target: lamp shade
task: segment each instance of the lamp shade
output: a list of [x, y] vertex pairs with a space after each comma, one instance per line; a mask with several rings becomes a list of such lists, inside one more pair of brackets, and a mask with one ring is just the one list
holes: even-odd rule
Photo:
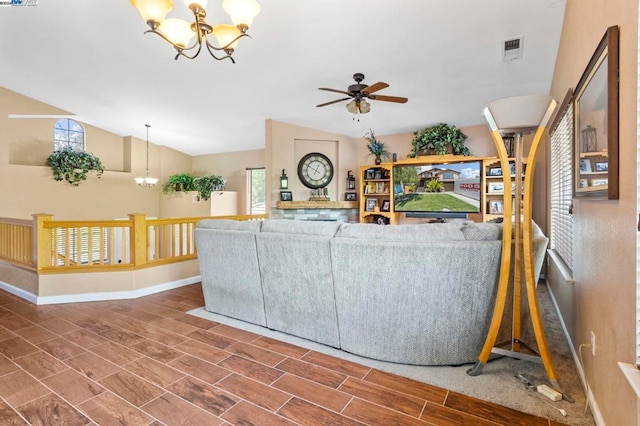
[[145, 22], [153, 21], [156, 22], [163, 22], [167, 14], [173, 7], [172, 0], [131, 0], [132, 5], [138, 10]]
[[528, 95], [505, 98], [494, 101], [488, 104], [483, 111], [483, 114], [487, 120], [492, 131], [499, 130], [506, 132], [513, 132], [529, 130], [546, 126], [556, 105], [556, 103], [551, 96], [539, 95]]
[[164, 35], [173, 43], [178, 46], [183, 48], [188, 46], [195, 33], [191, 28], [191, 26], [188, 22], [181, 19], [167, 19], [160, 24], [157, 30]]
[[213, 27], [212, 30], [212, 34], [218, 42], [221, 48], [227, 49], [231, 49], [235, 50], [237, 46], [238, 40], [232, 41], [242, 34], [238, 28], [232, 25], [226, 24], [221, 24]]
[[231, 18], [234, 25], [239, 26], [246, 26], [248, 29], [252, 24], [254, 19], [260, 12], [260, 6], [256, 0], [223, 0], [222, 6]]

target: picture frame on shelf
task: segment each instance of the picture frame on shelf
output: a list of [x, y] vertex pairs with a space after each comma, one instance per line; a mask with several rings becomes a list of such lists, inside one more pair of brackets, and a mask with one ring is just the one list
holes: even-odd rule
[[583, 158], [581, 159], [580, 160], [580, 172], [583, 173], [590, 173], [592, 172], [591, 163], [589, 159], [587, 158]]
[[608, 178], [596, 178], [591, 180], [591, 186], [593, 187], [604, 186], [608, 185]]
[[292, 198], [292, 191], [280, 191], [280, 200], [283, 201], [293, 201]]
[[378, 208], [378, 199], [376, 198], [367, 198], [366, 201], [365, 207], [365, 211], [370, 212], [376, 211], [375, 210], [377, 206]]
[[374, 174], [374, 179], [382, 179], [382, 170], [380, 169], [375, 169]]
[[596, 162], [595, 165], [595, 171], [598, 172], [607, 172], [608, 170], [608, 162], [604, 161], [605, 162]]
[[357, 201], [357, 194], [354, 192], [346, 192], [345, 195], [345, 201]]
[[381, 212], [389, 212], [390, 210], [390, 200], [386, 199], [382, 201], [381, 210]]
[[515, 163], [511, 163], [510, 166], [510, 176], [515, 176], [516, 174], [516, 165]]
[[580, 188], [585, 188], [589, 187], [589, 180], [584, 178], [581, 178], [579, 184]]
[[488, 192], [491, 193], [500, 193], [504, 192], [504, 186], [503, 182], [489, 182], [488, 187]]
[[491, 176], [502, 176], [502, 171], [501, 167], [491, 167], [490, 166], [488, 175]]
[[380, 225], [388, 225], [390, 222], [389, 218], [386, 217], [381, 215], [376, 215], [375, 214], [373, 223]]
[[501, 200], [491, 200], [489, 203], [489, 213], [493, 215], [498, 215], [503, 214], [503, 201]]
[[365, 179], [374, 179], [374, 175], [375, 175], [374, 169], [367, 169], [365, 172]]

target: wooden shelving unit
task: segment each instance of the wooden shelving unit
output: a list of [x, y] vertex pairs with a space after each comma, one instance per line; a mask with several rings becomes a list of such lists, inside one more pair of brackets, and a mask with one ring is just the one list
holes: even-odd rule
[[586, 192], [606, 190], [608, 187], [608, 151], [594, 151], [592, 152], [582, 152], [579, 156], [580, 159], [579, 168], [576, 172], [578, 181], [577, 182], [581, 192]]
[[[504, 205], [503, 182], [503, 178], [502, 173], [497, 174], [500, 169], [500, 162], [498, 158], [492, 158], [483, 160], [483, 177], [484, 187], [483, 200], [484, 204], [483, 213], [483, 221], [489, 221], [494, 219], [503, 217], [505, 212], [502, 206]], [[509, 159], [512, 190], [512, 194], [515, 194], [515, 158]], [[524, 184], [524, 171], [522, 172], [523, 179], [520, 184], [522, 189]], [[526, 167], [527, 162], [526, 157], [523, 161], [523, 166]], [[520, 194], [524, 195], [523, 189]]]
[[397, 224], [397, 215], [394, 211], [392, 202], [393, 180], [392, 176], [393, 170], [393, 163], [383, 163], [379, 165], [369, 165], [360, 167], [359, 206], [359, 216], [360, 222], [366, 223]]

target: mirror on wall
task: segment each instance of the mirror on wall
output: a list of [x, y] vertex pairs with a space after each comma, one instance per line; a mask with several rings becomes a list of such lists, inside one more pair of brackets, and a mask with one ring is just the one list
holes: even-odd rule
[[594, 197], [613, 200], [619, 198], [618, 147], [618, 53], [619, 33], [618, 26], [608, 28], [591, 59], [580, 80], [574, 93], [575, 132], [574, 137], [574, 197]]

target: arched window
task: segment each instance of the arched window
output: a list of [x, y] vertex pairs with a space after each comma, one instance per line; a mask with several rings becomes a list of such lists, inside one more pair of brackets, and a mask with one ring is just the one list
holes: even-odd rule
[[54, 150], [56, 151], [69, 148], [75, 151], [85, 151], [85, 133], [83, 127], [76, 121], [72, 119], [64, 118], [56, 121], [54, 132]]

